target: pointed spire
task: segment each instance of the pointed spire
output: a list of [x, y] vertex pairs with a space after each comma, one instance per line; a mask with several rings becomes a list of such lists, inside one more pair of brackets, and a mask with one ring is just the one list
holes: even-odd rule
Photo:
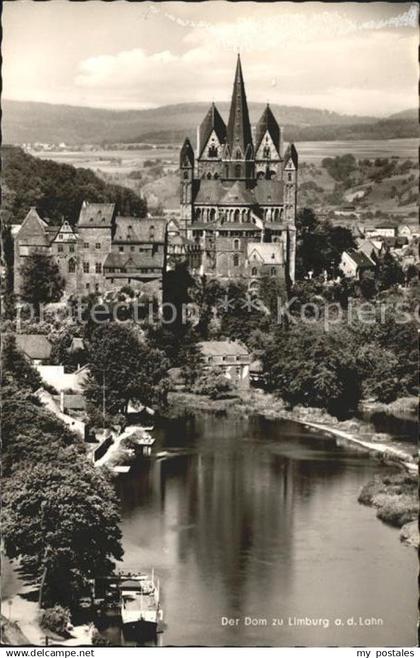
[[212, 132], [214, 130], [218, 138], [220, 143], [224, 143], [226, 138], [226, 126], [214, 102], [213, 101], [203, 121], [200, 126], [200, 151], [199, 155], [201, 155], [206, 146]]
[[181, 149], [180, 156], [180, 167], [191, 165], [192, 167], [194, 163], [194, 152], [190, 140], [186, 138]]
[[257, 124], [256, 131], [256, 142], [255, 146], [256, 152], [259, 147], [267, 130], [278, 152], [280, 148], [280, 129], [268, 102], [263, 113]]
[[237, 64], [233, 88], [232, 98], [227, 131], [227, 142], [230, 147], [234, 159], [235, 157], [236, 149], [241, 148], [243, 158], [248, 146], [252, 147], [252, 136], [245, 90], [241, 64], [240, 55], [238, 54]]

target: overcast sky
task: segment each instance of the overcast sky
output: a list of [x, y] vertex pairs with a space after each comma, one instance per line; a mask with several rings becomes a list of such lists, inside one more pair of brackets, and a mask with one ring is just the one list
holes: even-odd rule
[[103, 2], [99, 0], [84, 2], [18, 0], [5, 2], [3, 8], [3, 98], [114, 108], [148, 108], [167, 104], [193, 101], [230, 100], [236, 54], [240, 49], [249, 100], [329, 109], [348, 114], [384, 115], [417, 106], [417, 6], [409, 3], [267, 3], [210, 1], [201, 3], [188, 2]]

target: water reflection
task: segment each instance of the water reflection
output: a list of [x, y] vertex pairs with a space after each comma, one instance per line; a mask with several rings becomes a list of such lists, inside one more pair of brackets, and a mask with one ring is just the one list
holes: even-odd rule
[[[155, 569], [162, 583], [166, 631], [158, 640], [165, 645], [266, 645], [279, 646], [336, 644], [341, 645], [406, 645], [415, 644], [416, 592], [415, 583], [416, 563], [414, 551], [400, 545], [397, 532], [376, 521], [373, 511], [357, 505], [357, 492], [378, 467], [367, 456], [352, 454], [329, 438], [321, 438], [291, 423], [206, 416], [183, 422], [165, 423], [158, 431], [158, 449], [170, 451], [168, 458], [140, 462], [118, 482], [122, 502], [125, 569]], [[291, 626], [287, 621], [292, 616], [307, 617], [348, 618], [361, 615], [383, 618], [383, 626], [336, 627]], [[245, 626], [244, 617], [267, 618], [267, 627]], [[224, 626], [221, 617], [240, 618], [238, 626]], [[273, 616], [286, 620], [281, 628], [270, 626]], [[399, 602], [394, 601], [397, 589], [404, 593]]]

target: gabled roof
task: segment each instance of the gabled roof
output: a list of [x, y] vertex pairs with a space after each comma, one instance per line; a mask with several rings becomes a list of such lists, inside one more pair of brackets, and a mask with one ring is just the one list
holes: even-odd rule
[[180, 156], [180, 167], [184, 166], [189, 165], [193, 166], [194, 162], [194, 152], [190, 140], [186, 138], [181, 149]]
[[267, 265], [281, 265], [283, 262], [283, 248], [282, 243], [277, 242], [271, 243], [249, 242], [247, 245], [247, 255], [252, 264], [252, 260], [258, 260]]
[[127, 271], [138, 270], [146, 268], [162, 268], [164, 264], [164, 254], [156, 254], [152, 256], [148, 254], [135, 253], [129, 254], [110, 252], [107, 256], [104, 262], [104, 268], [112, 268], [127, 269]]
[[232, 186], [223, 196], [220, 201], [220, 205], [246, 205], [255, 204], [255, 199], [252, 193], [246, 186], [244, 182], [240, 181], [236, 181]]
[[163, 218], [145, 218], [141, 219], [136, 217], [122, 217], [118, 216], [116, 219], [116, 227], [113, 242], [130, 242], [137, 243], [141, 242], [156, 243], [164, 243], [166, 230], [167, 220]]
[[[48, 235], [48, 223], [40, 217], [35, 207], [31, 207], [22, 224], [16, 234], [16, 239], [17, 239], [23, 242], [28, 241], [30, 244], [42, 246], [48, 246], [50, 242]], [[57, 229], [57, 228], [56, 226], [54, 233]]]
[[350, 249], [345, 252], [353, 261], [358, 267], [370, 267], [375, 266], [374, 261], [363, 252]]
[[91, 203], [84, 201], [81, 208], [78, 221], [78, 227], [100, 227], [102, 228], [111, 227], [115, 212], [115, 203]]
[[252, 136], [246, 96], [240, 57], [238, 54], [237, 64], [233, 88], [231, 104], [227, 132], [227, 142], [233, 155], [235, 154], [235, 149], [239, 147], [244, 155], [248, 146], [252, 146]]
[[283, 182], [276, 180], [257, 179], [256, 186], [254, 190], [255, 198], [258, 204], [263, 205], [278, 205], [283, 203]]
[[249, 356], [249, 352], [245, 346], [238, 342], [230, 341], [205, 341], [197, 343], [198, 345], [205, 356]]
[[213, 102], [210, 108], [200, 126], [199, 132], [200, 134], [200, 151], [199, 155], [201, 156], [212, 132], [214, 130], [221, 144], [224, 144], [226, 137], [226, 126], [214, 103]]
[[51, 355], [52, 345], [44, 335], [32, 334], [16, 334], [16, 347], [29, 358], [35, 360], [45, 360], [49, 359]]
[[267, 131], [269, 134], [278, 152], [280, 149], [280, 129], [268, 103], [263, 113], [256, 126], [256, 137], [255, 150], [257, 151]]

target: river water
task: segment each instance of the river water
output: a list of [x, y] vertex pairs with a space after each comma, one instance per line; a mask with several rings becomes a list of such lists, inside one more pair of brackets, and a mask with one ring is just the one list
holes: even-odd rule
[[[289, 421], [272, 421], [200, 414], [189, 420], [164, 421], [153, 433], [157, 438], [156, 451], [168, 451], [166, 457], [135, 463], [129, 474], [118, 479], [123, 515], [124, 569], [145, 570], [154, 568], [162, 587], [162, 602], [166, 627], [159, 637], [160, 645], [308, 646], [382, 646], [415, 645], [417, 553], [399, 542], [398, 531], [376, 520], [374, 510], [357, 504], [358, 491], [379, 469], [370, 457], [336, 445], [334, 439], [323, 437]], [[122, 642], [115, 628], [106, 633], [116, 643]]]

